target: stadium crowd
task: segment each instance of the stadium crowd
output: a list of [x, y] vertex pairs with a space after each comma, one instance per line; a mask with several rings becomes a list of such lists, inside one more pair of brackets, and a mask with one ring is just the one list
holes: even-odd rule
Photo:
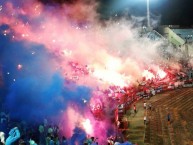
[[[51, 123], [49, 124], [47, 119], [44, 119], [43, 123], [39, 124], [35, 121], [33, 126], [32, 124], [28, 124], [24, 121], [20, 121], [12, 120], [9, 118], [9, 114], [1, 111], [0, 116], [0, 145], [76, 145], [98, 145], [98, 138], [96, 137], [86, 135], [84, 131], [81, 128], [77, 127], [73, 130], [73, 134], [71, 138], [66, 138], [66, 137], [62, 135], [60, 127]], [[122, 140], [112, 136], [107, 138], [106, 143], [108, 145], [132, 145], [132, 143]]]

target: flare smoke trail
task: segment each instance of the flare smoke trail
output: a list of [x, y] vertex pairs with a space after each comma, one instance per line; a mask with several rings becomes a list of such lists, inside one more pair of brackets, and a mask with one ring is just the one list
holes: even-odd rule
[[[0, 54], [0, 64], [2, 64], [4, 83], [4, 88], [6, 92], [4, 99], [4, 105], [10, 112], [12, 117], [23, 119], [31, 120], [36, 116], [41, 116], [40, 120], [46, 117], [58, 117], [66, 124], [68, 124], [69, 128], [63, 128], [65, 134], [71, 136], [76, 125], [80, 125], [79, 118], [83, 123], [88, 117], [93, 127], [93, 134], [98, 135], [102, 134], [106, 135], [105, 130], [111, 128], [108, 121], [100, 122], [95, 120], [90, 113], [89, 107], [89, 103], [94, 91], [105, 89], [112, 85], [125, 86], [136, 83], [136, 80], [140, 80], [143, 76], [142, 72], [146, 69], [148, 64], [158, 71], [159, 68], [158, 63], [164, 60], [157, 50], [165, 43], [162, 41], [153, 41], [139, 36], [139, 29], [134, 27], [135, 23], [126, 19], [102, 21], [99, 19], [99, 15], [96, 11], [99, 4], [94, 1], [83, 1], [77, 0], [71, 1], [67, 1], [42, 0], [41, 2], [37, 0], [26, 0], [24, 1], [10, 0], [0, 2], [0, 29], [1, 33]], [[179, 68], [179, 64], [171, 65]], [[169, 47], [168, 51], [173, 51]], [[65, 131], [70, 129], [69, 133]]]

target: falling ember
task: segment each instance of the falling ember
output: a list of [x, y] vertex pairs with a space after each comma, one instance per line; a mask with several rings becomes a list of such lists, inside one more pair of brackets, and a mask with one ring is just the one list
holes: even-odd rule
[[89, 119], [86, 119], [86, 120], [82, 122], [82, 124], [86, 132], [86, 133], [91, 135], [93, 133], [93, 129], [91, 123]]
[[21, 70], [23, 66], [20, 64], [18, 64], [17, 67], [18, 70]]

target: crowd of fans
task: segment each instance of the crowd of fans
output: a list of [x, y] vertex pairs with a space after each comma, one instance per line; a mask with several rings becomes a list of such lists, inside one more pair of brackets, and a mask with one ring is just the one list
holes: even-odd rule
[[[41, 123], [34, 122], [34, 125], [30, 124], [28, 124], [24, 121], [19, 121], [13, 120], [9, 118], [9, 114], [1, 111], [0, 116], [0, 145], [76, 145], [98, 145], [98, 138], [91, 136], [86, 135], [84, 131], [82, 129], [78, 127], [74, 129], [74, 133], [70, 139], [68, 137], [68, 139], [64, 136], [62, 136], [61, 129], [56, 125], [50, 125], [46, 119]], [[112, 137], [112, 136], [106, 139], [106, 144], [109, 145], [133, 145], [129, 142], [124, 140], [117, 137]], [[79, 136], [78, 140], [77, 136]]]
[[49, 125], [45, 122], [47, 122], [47, 120], [44, 121], [44, 123], [37, 125], [34, 121], [34, 125], [30, 124], [30, 125], [23, 121], [19, 122], [21, 121], [11, 120], [9, 117], [9, 115], [3, 112], [1, 112], [0, 117], [1, 117], [0, 128], [0, 145], [25, 145], [67, 145], [67, 138], [66, 140], [65, 136], [60, 136], [59, 127], [55, 125]]
[[[36, 123], [28, 125], [25, 121], [11, 120], [9, 117], [8, 113], [2, 112], [0, 114], [0, 145], [57, 145], [75, 145], [74, 141], [67, 139], [64, 135], [63, 137], [60, 129], [62, 129], [56, 125], [51, 123], [51, 126], [46, 120], [41, 123]], [[183, 74], [179, 74], [171, 75], [169, 72], [167, 81], [157, 81], [147, 80], [139, 83], [139, 86], [135, 87], [130, 87], [121, 89], [117, 87], [112, 87], [107, 91], [103, 93], [110, 97], [116, 96], [116, 100], [119, 97], [124, 106], [125, 107], [119, 108], [118, 107], [118, 111], [125, 109], [127, 109], [125, 104], [127, 103], [131, 104], [139, 98], [148, 98], [155, 95], [157, 93], [164, 90], [164, 85], [167, 84], [167, 90], [171, 86], [168, 86], [172, 81], [177, 82], [183, 82], [184, 85], [187, 80], [191, 80], [191, 84], [193, 84], [192, 80], [193, 76], [193, 71], [192, 69]], [[85, 136], [80, 142], [85, 145], [98, 145], [97, 137], [89, 137]], [[125, 141], [119, 141], [115, 138], [107, 138], [107, 145], [116, 145], [120, 144], [125, 145], [130, 145], [131, 143]], [[144, 109], [151, 109], [151, 104], [144, 103]], [[144, 116], [144, 125], [147, 121], [147, 116]], [[137, 111], [135, 104], [133, 109], [135, 114]], [[170, 115], [168, 115], [168, 123], [170, 120]], [[179, 86], [177, 84], [174, 88]]]

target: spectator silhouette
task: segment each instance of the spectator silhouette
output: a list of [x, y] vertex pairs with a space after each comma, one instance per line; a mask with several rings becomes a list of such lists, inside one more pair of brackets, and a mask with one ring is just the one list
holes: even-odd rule
[[15, 127], [11, 129], [9, 133], [9, 137], [6, 139], [6, 143], [4, 144], [8, 145], [11, 145], [17, 140], [20, 138], [20, 132], [18, 128], [16, 127]]

